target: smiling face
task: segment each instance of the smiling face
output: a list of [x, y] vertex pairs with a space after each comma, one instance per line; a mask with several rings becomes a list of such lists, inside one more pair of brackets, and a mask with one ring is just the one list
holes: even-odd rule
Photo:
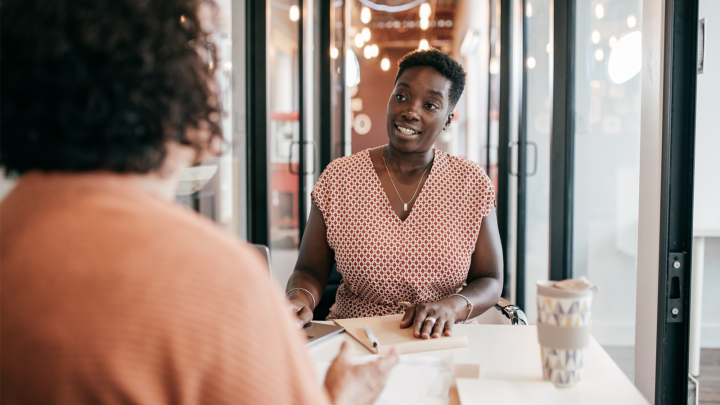
[[449, 126], [453, 116], [449, 99], [449, 93], [452, 82], [443, 76], [434, 68], [425, 66], [417, 66], [408, 69], [398, 78], [389, 101], [387, 109], [387, 130], [390, 144], [396, 149], [403, 152], [424, 152], [430, 150], [442, 131]]

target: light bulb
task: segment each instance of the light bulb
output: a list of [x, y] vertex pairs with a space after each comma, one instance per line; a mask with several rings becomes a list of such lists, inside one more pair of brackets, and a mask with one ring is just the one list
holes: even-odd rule
[[383, 58], [381, 62], [381, 67], [383, 71], [388, 71], [390, 67], [390, 62], [388, 58]]
[[601, 38], [598, 30], [594, 30], [596, 31], [593, 31], [591, 36], [592, 42], [593, 44], [597, 44], [599, 43]]
[[627, 19], [627, 23], [628, 27], [633, 28], [637, 25], [637, 20], [635, 16], [634, 15], [630, 15]]
[[362, 23], [366, 24], [370, 22], [371, 18], [371, 16], [370, 9], [366, 7], [363, 7], [361, 11], [361, 19]]
[[292, 5], [290, 8], [289, 13], [289, 17], [291, 21], [296, 22], [298, 21], [300, 17], [300, 13], [299, 8], [297, 5]]
[[528, 18], [532, 17], [533, 13], [533, 11], [532, 4], [528, 2], [526, 5], [526, 15]]
[[427, 30], [427, 29], [429, 26], [429, 20], [426, 18], [422, 18], [420, 21], [420, 28], [423, 30]]
[[364, 41], [361, 33], [356, 34], [354, 41], [356, 46], [356, 47], [361, 48], [364, 46]]
[[424, 3], [420, 5], [419, 15], [421, 19], [427, 19], [430, 17], [431, 13], [431, 8], [429, 4], [428, 3]]
[[368, 27], [366, 27], [361, 30], [363, 40], [366, 42], [370, 41], [371, 37], [371, 33]]
[[373, 44], [372, 47], [372, 55], [373, 57], [377, 57], [379, 54], [379, 48], [377, 44]]
[[363, 50], [363, 54], [366, 59], [368, 59], [372, 58], [373, 53], [372, 46], [370, 45], [366, 45]]
[[500, 64], [497, 58], [495, 57], [491, 57], [490, 59], [489, 68], [489, 72], [494, 75], [500, 73]]
[[618, 41], [616, 37], [614, 37], [614, 36], [610, 38], [608, 44], [610, 48], [614, 48], [617, 44]]
[[602, 49], [597, 49], [595, 52], [595, 57], [597, 61], [602, 61], [604, 58], [604, 53]]
[[527, 60], [527, 67], [530, 69], [534, 69], [536, 66], [536, 62], [535, 58], [531, 56]]
[[598, 4], [595, 8], [595, 14], [598, 19], [602, 19], [603, 18], [605, 14], [604, 7], [602, 4]]
[[418, 50], [428, 50], [429, 48], [429, 44], [427, 40], [426, 39], [422, 39], [419, 44]]
[[330, 51], [330, 55], [332, 59], [337, 59], [338, 55], [339, 57], [339, 52], [337, 48], [336, 47], [332, 47]]

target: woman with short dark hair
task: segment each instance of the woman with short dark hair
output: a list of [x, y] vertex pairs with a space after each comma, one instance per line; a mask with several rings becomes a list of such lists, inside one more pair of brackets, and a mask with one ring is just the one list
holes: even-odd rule
[[441, 133], [449, 127], [465, 83], [465, 73], [458, 63], [442, 51], [432, 49], [410, 53], [400, 61], [393, 91], [388, 102], [386, 126], [389, 141], [387, 145], [335, 160], [324, 171], [312, 192], [313, 202], [295, 270], [288, 283], [287, 292], [293, 310], [303, 324], [312, 318], [314, 307], [328, 282], [334, 262], [343, 279], [328, 318], [345, 318], [405, 314], [400, 327], [413, 327], [415, 337], [434, 338], [450, 334], [454, 323], [471, 321], [498, 302], [502, 288], [502, 253], [495, 215], [493, 186], [480, 165], [432, 148]]
[[197, 12], [200, 6], [215, 7], [210, 0], [4, 0], [0, 7], [1, 68], [0, 107], [2, 139], [0, 163], [8, 173], [21, 175], [17, 185], [0, 204], [0, 339], [2, 343], [0, 398], [2, 404], [268, 404], [371, 404], [380, 393], [390, 370], [397, 361], [397, 354], [363, 366], [352, 366], [347, 345], [328, 370], [324, 390], [320, 385], [282, 298], [271, 284], [267, 268], [252, 251], [211, 222], [173, 202], [182, 170], [218, 153], [221, 143], [220, 114], [210, 60], [198, 53], [209, 44]]

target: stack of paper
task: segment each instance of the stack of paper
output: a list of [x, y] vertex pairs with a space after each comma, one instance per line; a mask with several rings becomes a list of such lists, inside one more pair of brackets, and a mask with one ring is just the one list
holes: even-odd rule
[[[393, 369], [384, 389], [374, 404], [379, 405], [444, 405], [448, 403], [448, 394], [453, 374], [453, 364], [451, 356], [441, 358], [426, 356], [401, 356], [399, 362]], [[325, 375], [330, 364], [329, 362], [320, 362], [315, 364], [319, 381], [324, 381]], [[363, 364], [377, 360], [378, 356], [369, 355], [353, 358], [353, 364]]]
[[[433, 339], [422, 339], [414, 337], [412, 328], [401, 329], [399, 325], [402, 319], [403, 314], [378, 317], [342, 319], [333, 320], [339, 326], [344, 327], [345, 331], [373, 352], [380, 354], [386, 354], [394, 347], [398, 347], [401, 353], [408, 353], [458, 348], [467, 346], [467, 336], [449, 337], [445, 336]], [[380, 343], [379, 347], [373, 347], [364, 330], [365, 325], [370, 327], [374, 335]]]

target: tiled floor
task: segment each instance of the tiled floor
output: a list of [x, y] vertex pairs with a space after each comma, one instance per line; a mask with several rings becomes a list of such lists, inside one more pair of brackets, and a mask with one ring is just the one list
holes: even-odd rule
[[[699, 398], [700, 405], [720, 405], [720, 349], [701, 349], [701, 354], [700, 375], [697, 379], [700, 387]], [[634, 348], [622, 347], [605, 347], [605, 349], [612, 358], [629, 378], [632, 382], [634, 379]]]

